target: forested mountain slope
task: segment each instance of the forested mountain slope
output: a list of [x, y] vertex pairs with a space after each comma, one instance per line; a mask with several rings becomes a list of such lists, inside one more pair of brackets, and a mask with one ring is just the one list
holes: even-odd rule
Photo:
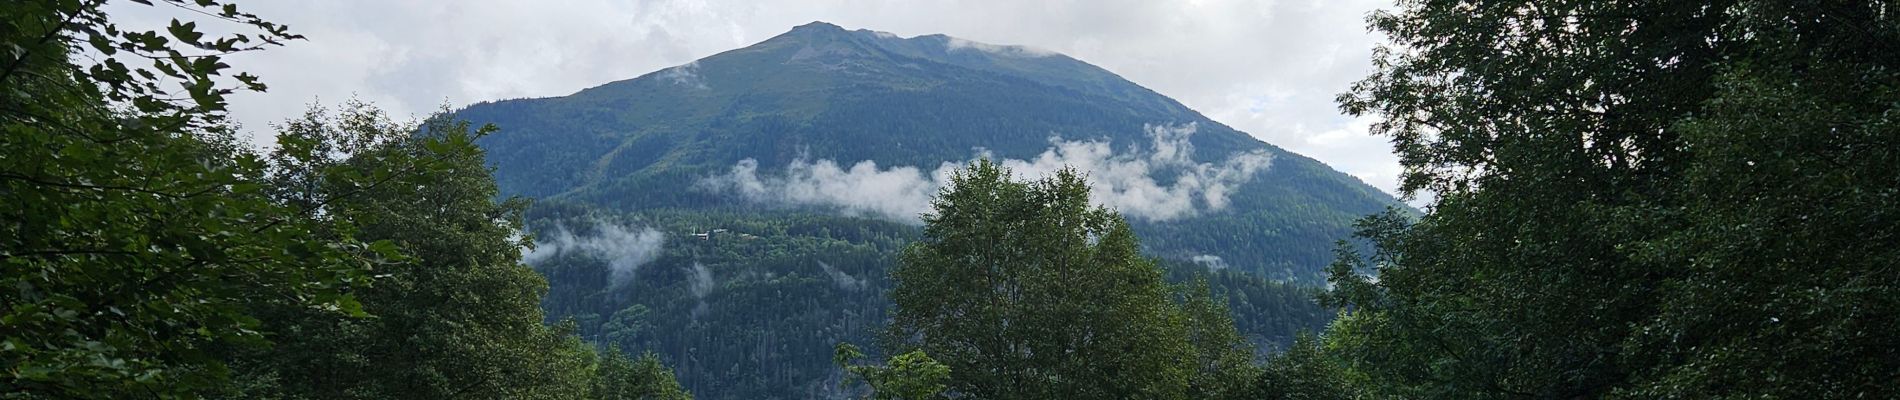
[[[1390, 196], [1314, 160], [1262, 142], [1107, 71], [1066, 56], [1028, 48], [975, 43], [941, 35], [908, 38], [814, 22], [766, 41], [672, 68], [554, 98], [510, 100], [473, 105], [459, 116], [503, 128], [483, 141], [504, 193], [543, 199], [557, 199], [626, 210], [677, 208], [742, 210], [807, 206], [915, 223], [914, 214], [924, 208], [913, 182], [893, 182], [899, 176], [852, 173], [856, 163], [875, 162], [873, 171], [928, 178], [945, 163], [962, 163], [978, 157], [1096, 165], [1090, 176], [1099, 185], [1115, 185], [1105, 199], [1131, 217], [1153, 254], [1167, 258], [1218, 257], [1227, 264], [1275, 279], [1317, 281], [1319, 268], [1330, 260], [1330, 242], [1345, 236], [1353, 219], [1399, 204]], [[756, 191], [706, 184], [748, 165], [767, 180]], [[799, 189], [846, 190], [863, 197], [839, 199]], [[840, 173], [826, 176], [825, 161], [834, 161]], [[773, 185], [780, 176], [790, 184]]]
[[1351, 220], [1398, 204], [1392, 197], [1313, 160], [1264, 143], [1098, 67], [1061, 55], [1022, 47], [981, 44], [935, 34], [910, 38], [813, 22], [752, 46], [563, 97], [497, 101], [467, 107], [457, 116], [501, 128], [481, 140], [504, 194], [535, 198], [527, 226], [541, 244], [526, 257], [553, 285], [544, 305], [551, 318], [573, 318], [584, 337], [634, 351], [655, 351], [678, 370], [681, 383], [703, 398], [808, 398], [840, 395], [831, 346], [842, 341], [869, 343], [888, 317], [889, 271], [902, 247], [918, 237], [919, 218], [950, 168], [981, 157], [992, 158], [1030, 179], [1067, 164], [1088, 174], [1096, 201], [1128, 215], [1149, 254], [1164, 259], [1176, 283], [1203, 275], [1228, 297], [1240, 331], [1268, 351], [1291, 342], [1295, 331], [1320, 329], [1332, 314], [1315, 305], [1308, 285], [1319, 283], [1334, 242], [1349, 235]]

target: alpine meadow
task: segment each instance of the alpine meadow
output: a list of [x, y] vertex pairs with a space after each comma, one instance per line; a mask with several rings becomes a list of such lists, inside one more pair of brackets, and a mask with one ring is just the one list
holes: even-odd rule
[[0, 11], [0, 399], [1900, 399], [1900, 56], [1900, 1], [1298, 0], [880, 2], [657, 0], [276, 3], [244, 0], [12, 0]]

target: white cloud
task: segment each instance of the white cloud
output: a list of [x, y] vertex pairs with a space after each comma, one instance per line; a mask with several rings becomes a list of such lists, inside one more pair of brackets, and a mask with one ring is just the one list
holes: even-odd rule
[[[1117, 210], [1134, 219], [1163, 221], [1226, 208], [1231, 192], [1271, 164], [1272, 155], [1259, 150], [1233, 155], [1218, 163], [1203, 163], [1192, 160], [1193, 148], [1188, 140], [1198, 127], [1193, 124], [1177, 126], [1144, 126], [1152, 145], [1149, 150], [1131, 149], [1117, 155], [1105, 141], [1067, 141], [1052, 139], [1052, 147], [1037, 157], [1029, 160], [1004, 159], [998, 162], [1021, 178], [1048, 176], [1065, 167], [1072, 167], [1087, 174], [1091, 188], [1091, 199], [1097, 203]], [[1176, 173], [1170, 183], [1164, 184], [1155, 177], [1168, 172]]]
[[893, 220], [916, 222], [938, 187], [937, 182], [914, 167], [879, 168], [874, 161], [862, 161], [847, 169], [830, 160], [811, 162], [801, 159], [786, 166], [784, 174], [776, 176], [760, 176], [756, 160], [746, 159], [734, 165], [727, 174], [707, 178], [699, 182], [700, 188], [739, 194], [750, 201], [806, 206], [834, 206], [851, 215], [869, 215]]
[[[814, 19], [908, 36], [941, 33], [978, 42], [1020, 44], [1065, 54], [1103, 67], [1261, 139], [1320, 160], [1387, 190], [1394, 189], [1396, 159], [1382, 140], [1359, 140], [1341, 148], [1309, 143], [1305, 139], [1341, 129], [1364, 136], [1333, 104], [1334, 96], [1371, 71], [1370, 51], [1380, 38], [1367, 31], [1364, 19], [1374, 8], [1391, 7], [1391, 0], [1108, 0], [1079, 2], [928, 0], [872, 3], [834, 0], [763, 2], [743, 0], [475, 0], [451, 2], [343, 0], [315, 2], [241, 2], [242, 6], [310, 38], [282, 48], [230, 58], [237, 69], [258, 73], [272, 88], [270, 93], [233, 96], [234, 114], [254, 130], [298, 113], [316, 97], [332, 101], [356, 95], [400, 115], [429, 112], [441, 103], [462, 104], [507, 98], [559, 96], [615, 80], [627, 79], [761, 41]], [[113, 15], [157, 29], [177, 13], [167, 7], [114, 5]]]
[[659, 78], [664, 79], [676, 85], [685, 86], [701, 90], [709, 89], [701, 76], [698, 72], [698, 63], [696, 61], [663, 70], [659, 75]]
[[623, 284], [631, 280], [638, 268], [657, 259], [661, 254], [665, 239], [665, 234], [649, 227], [638, 227], [596, 220], [589, 223], [593, 226], [592, 234], [578, 235], [564, 225], [557, 225], [553, 231], [536, 239], [535, 248], [523, 255], [523, 263], [538, 264], [562, 254], [574, 253], [607, 261], [613, 286]]
[[709, 310], [709, 306], [704, 299], [716, 287], [716, 282], [710, 270], [699, 262], [695, 261], [691, 265], [689, 271], [689, 290], [696, 302], [695, 306], [690, 312], [690, 317], [695, 321]]
[[820, 260], [818, 264], [821, 268], [833, 281], [838, 288], [849, 291], [856, 291], [865, 288], [867, 284], [866, 280], [854, 277]]
[[1219, 270], [1227, 268], [1228, 266], [1221, 257], [1213, 255], [1199, 255], [1191, 257], [1191, 261], [1211, 270]]
[[1056, 54], [1047, 50], [1017, 45], [998, 45], [971, 41], [954, 37], [949, 37], [945, 44], [946, 48], [951, 51], [966, 50], [979, 51], [999, 55], [1017, 57], [1046, 57]]
[[709, 294], [716, 287], [716, 283], [710, 270], [701, 263], [696, 261], [690, 267], [689, 285], [690, 293], [697, 299], [702, 299]]
[[[1231, 192], [1271, 165], [1272, 155], [1259, 150], [1232, 155], [1219, 162], [1199, 162], [1192, 159], [1194, 149], [1189, 140], [1198, 128], [1195, 124], [1175, 126], [1144, 126], [1150, 142], [1147, 149], [1130, 148], [1118, 153], [1107, 142], [1092, 140], [1070, 141], [1051, 137], [1051, 147], [1029, 160], [1010, 159], [996, 160], [1020, 179], [1034, 179], [1049, 176], [1068, 166], [1087, 175], [1093, 203], [1117, 210], [1130, 218], [1154, 221], [1170, 220], [1227, 207]], [[733, 193], [757, 203], [834, 207], [850, 215], [867, 215], [916, 224], [919, 216], [928, 211], [930, 198], [946, 185], [957, 164], [943, 163], [927, 176], [920, 168], [905, 166], [882, 169], [873, 161], [862, 161], [847, 169], [830, 160], [794, 160], [781, 174], [761, 175], [756, 160], [747, 159], [735, 164], [727, 173], [702, 179], [697, 186], [703, 190]]]

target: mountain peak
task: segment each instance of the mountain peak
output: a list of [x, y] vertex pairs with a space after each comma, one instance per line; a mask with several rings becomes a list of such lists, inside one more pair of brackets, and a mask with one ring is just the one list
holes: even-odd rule
[[[945, 163], [960, 164], [979, 155], [1000, 160], [1035, 160], [1045, 157], [1095, 157], [1067, 159], [1087, 166], [1133, 159], [1154, 167], [1118, 177], [1117, 185], [1157, 189], [1170, 195], [1129, 200], [1128, 207], [1149, 207], [1150, 213], [1187, 219], [1143, 225], [1156, 237], [1154, 250], [1182, 258], [1209, 255], [1285, 280], [1319, 280], [1331, 254], [1324, 248], [1267, 253], [1256, 249], [1293, 248], [1304, 239], [1350, 235], [1352, 220], [1398, 202], [1357, 180], [1314, 161], [1271, 146], [1108, 71], [1072, 58], [1019, 46], [995, 45], [937, 35], [909, 37], [812, 21], [772, 39], [624, 81], [592, 88], [568, 97], [487, 103], [463, 110], [461, 117], [510, 129], [484, 138], [502, 193], [624, 207], [629, 210], [711, 207], [752, 207], [753, 195], [695, 189], [700, 179], [748, 169], [767, 174], [807, 171], [820, 159], [843, 175], [861, 168], [885, 177], [882, 167], [921, 172]], [[1271, 168], [1205, 192], [1212, 181], [1185, 174], [1201, 165], [1248, 165], [1249, 154], [1271, 154]], [[894, 215], [915, 211], [906, 192], [864, 201]], [[1301, 235], [1278, 223], [1281, 214], [1299, 215]], [[1212, 231], [1254, 232], [1241, 236], [1201, 234], [1207, 226], [1223, 227]], [[1148, 162], [1162, 152], [1182, 156]], [[830, 203], [788, 203], [830, 208]]]
[[821, 34], [838, 33], [847, 32], [844, 28], [834, 24], [822, 21], [813, 21], [805, 24], [796, 26], [792, 28], [791, 33]]

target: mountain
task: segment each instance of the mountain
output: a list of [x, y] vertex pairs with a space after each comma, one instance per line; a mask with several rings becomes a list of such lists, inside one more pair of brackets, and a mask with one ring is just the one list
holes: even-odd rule
[[907, 37], [813, 22], [754, 45], [561, 97], [486, 102], [459, 110], [458, 117], [502, 128], [481, 140], [504, 194], [536, 199], [527, 226], [541, 244], [527, 257], [552, 283], [545, 305], [551, 317], [571, 319], [584, 337], [636, 351], [656, 351], [677, 367], [682, 382], [703, 398], [809, 398], [838, 396], [830, 346], [841, 340], [868, 344], [888, 305], [881, 294], [896, 251], [919, 234], [917, 216], [954, 165], [987, 156], [1032, 177], [1068, 164], [1090, 175], [1098, 202], [1127, 214], [1148, 252], [1167, 261], [1174, 277], [1207, 276], [1229, 294], [1241, 330], [1268, 348], [1289, 342], [1294, 331], [1320, 327], [1330, 314], [1312, 304], [1306, 285], [1319, 283], [1335, 241], [1348, 236], [1353, 219], [1403, 203], [1313, 159], [1267, 144], [1097, 66], [1039, 49], [978, 43], [941, 35]]
[[1098, 67], [1065, 56], [1027, 48], [976, 43], [937, 34], [907, 38], [866, 30], [853, 31], [816, 21], [762, 42], [628, 80], [610, 83], [558, 98], [508, 100], [470, 106], [459, 114], [466, 119], [497, 124], [502, 130], [483, 141], [505, 194], [594, 204], [620, 209], [739, 207], [758, 205], [731, 194], [697, 188], [704, 177], [721, 175], [748, 158], [766, 172], [805, 160], [832, 160], [844, 166], [870, 160], [880, 166], [934, 169], [942, 163], [970, 161], [981, 148], [993, 157], [1031, 160], [1051, 149], [1051, 137], [1069, 141], [1100, 141], [1115, 150], [1151, 145], [1145, 126], [1194, 127], [1188, 139], [1194, 161], [1215, 163], [1252, 150], [1271, 154], [1271, 165], [1233, 188], [1223, 209], [1164, 221], [1135, 220], [1152, 253], [1169, 258], [1218, 257], [1226, 264], [1282, 280], [1317, 281], [1319, 268], [1331, 260], [1331, 242], [1346, 236], [1351, 220], [1399, 203], [1384, 193], [1316, 161], [1260, 141]]

